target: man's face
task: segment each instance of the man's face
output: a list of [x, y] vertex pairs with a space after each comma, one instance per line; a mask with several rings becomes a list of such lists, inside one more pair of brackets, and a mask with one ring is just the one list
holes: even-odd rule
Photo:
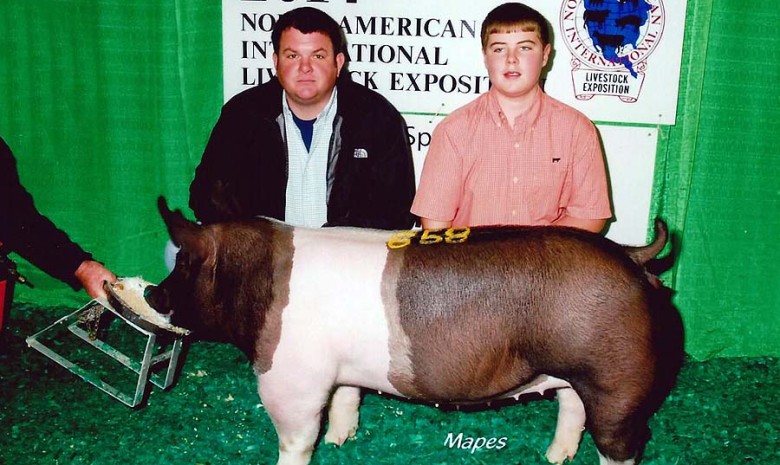
[[305, 34], [294, 28], [289, 28], [281, 32], [278, 55], [274, 54], [273, 58], [278, 79], [288, 95], [288, 102], [297, 116], [307, 119], [316, 117], [328, 102], [337, 78], [345, 59], [343, 53], [334, 54], [332, 41], [327, 35], [316, 32]]
[[502, 96], [508, 98], [519, 98], [527, 95], [536, 88], [542, 69], [547, 63], [550, 51], [550, 44], [544, 45], [536, 32], [520, 32], [494, 33], [489, 35], [486, 48], [483, 52], [484, 60], [492, 86]]

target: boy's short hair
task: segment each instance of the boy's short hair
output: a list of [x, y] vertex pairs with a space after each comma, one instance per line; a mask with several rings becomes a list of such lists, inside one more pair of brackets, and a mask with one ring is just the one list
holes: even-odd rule
[[328, 36], [332, 42], [334, 54], [343, 53], [344, 43], [341, 29], [339, 25], [333, 18], [323, 11], [310, 7], [301, 7], [289, 11], [281, 15], [274, 25], [271, 36], [274, 53], [279, 53], [280, 41], [282, 32], [290, 28], [294, 28], [305, 34], [316, 32], [324, 34]]
[[481, 35], [482, 49], [485, 50], [488, 44], [489, 35], [494, 33], [525, 32], [536, 32], [539, 36], [544, 46], [550, 43], [550, 29], [547, 20], [538, 11], [521, 3], [505, 3], [497, 7], [490, 11], [483, 22], [481, 30]]

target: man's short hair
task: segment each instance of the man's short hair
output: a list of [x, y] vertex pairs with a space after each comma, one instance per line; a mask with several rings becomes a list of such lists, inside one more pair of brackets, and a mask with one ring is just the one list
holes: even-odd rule
[[325, 12], [311, 7], [301, 7], [289, 11], [281, 15], [274, 25], [271, 36], [274, 52], [278, 54], [282, 32], [290, 28], [294, 28], [305, 34], [316, 32], [327, 35], [330, 39], [333, 45], [334, 55], [343, 52], [344, 44], [341, 28], [337, 22]]
[[497, 33], [524, 32], [536, 32], [539, 36], [544, 46], [550, 43], [550, 29], [547, 20], [538, 11], [521, 3], [506, 3], [497, 7], [490, 11], [483, 22], [481, 32], [482, 49], [485, 50], [487, 46], [490, 34]]

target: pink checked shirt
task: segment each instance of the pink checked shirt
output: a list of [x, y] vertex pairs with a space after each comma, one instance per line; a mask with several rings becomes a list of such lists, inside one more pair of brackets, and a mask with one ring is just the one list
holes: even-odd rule
[[545, 94], [539, 89], [537, 99], [530, 109], [515, 120], [514, 130], [508, 123], [491, 90], [446, 117], [435, 129], [425, 161], [418, 190], [411, 211], [416, 215], [438, 221], [451, 221], [454, 227], [486, 225], [548, 225], [564, 214], [583, 219], [603, 219], [611, 216], [604, 159], [594, 125], [583, 114]]

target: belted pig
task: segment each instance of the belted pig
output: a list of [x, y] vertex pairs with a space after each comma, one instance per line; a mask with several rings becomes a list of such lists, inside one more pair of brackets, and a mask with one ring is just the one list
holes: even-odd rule
[[172, 273], [156, 287], [147, 289], [147, 301], [175, 325], [185, 327], [202, 339], [232, 343], [248, 355], [257, 376], [259, 396], [276, 429], [279, 442], [279, 464], [308, 464], [319, 434], [323, 406], [330, 404], [325, 441], [340, 445], [357, 432], [360, 387], [431, 403], [474, 403], [555, 389], [559, 403], [558, 424], [546, 457], [552, 463], [574, 458], [585, 425], [594, 439], [602, 464], [633, 464], [647, 441], [652, 392], [658, 373], [652, 294], [658, 282], [645, 271], [644, 264], [662, 250], [668, 237], [664, 223], [657, 221], [655, 242], [643, 247], [623, 247], [597, 234], [561, 227], [498, 227], [399, 232], [345, 228], [306, 229], [263, 218], [203, 226], [186, 220], [180, 211], [171, 212], [162, 198], [159, 207], [173, 242], [180, 247]]

